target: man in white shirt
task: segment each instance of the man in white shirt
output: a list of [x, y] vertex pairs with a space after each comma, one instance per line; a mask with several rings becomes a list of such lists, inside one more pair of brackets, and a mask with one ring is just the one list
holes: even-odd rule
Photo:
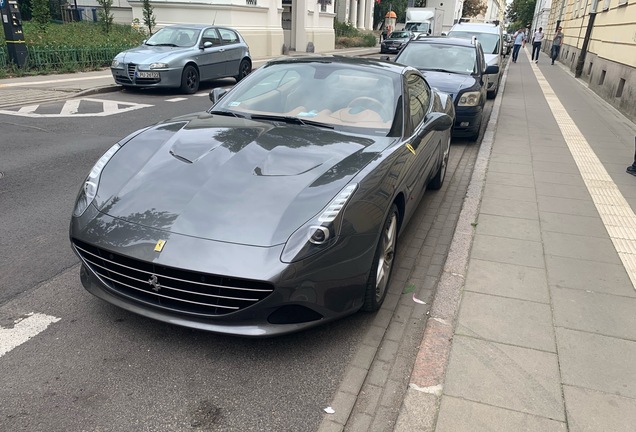
[[544, 35], [542, 27], [541, 27], [534, 33], [533, 38], [533, 43], [532, 60], [534, 60], [536, 64], [537, 62], [538, 64], [539, 55], [543, 38], [544, 38]]

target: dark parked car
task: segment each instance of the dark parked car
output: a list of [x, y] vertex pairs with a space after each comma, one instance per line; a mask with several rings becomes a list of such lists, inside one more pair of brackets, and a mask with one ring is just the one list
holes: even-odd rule
[[252, 71], [252, 63], [248, 46], [242, 37], [236, 30], [216, 26], [194, 25], [167, 26], [154, 34], [140, 46], [120, 53], [112, 61], [111, 70], [116, 83], [126, 87], [164, 87], [179, 88], [183, 92], [189, 94], [194, 93], [198, 90], [200, 82], [219, 78], [232, 77], [239, 81]]
[[266, 336], [298, 331], [362, 310], [379, 310], [387, 292], [399, 234], [414, 213], [425, 190], [441, 188], [450, 151], [450, 134], [454, 113], [451, 98], [431, 88], [417, 69], [373, 60], [318, 56], [281, 59], [269, 62], [226, 93], [218, 87], [210, 94], [215, 103], [209, 111], [178, 117], [141, 130], [119, 141], [98, 160], [79, 192], [70, 226], [71, 245], [81, 260], [81, 282], [88, 291], [115, 305], [156, 320], [215, 332], [249, 336]]
[[450, 94], [454, 101], [455, 106], [456, 118], [453, 130], [453, 136], [464, 137], [474, 140], [478, 138], [481, 125], [483, 108], [487, 97], [486, 80], [486, 75], [498, 73], [499, 69], [496, 65], [487, 66], [481, 44], [476, 40], [445, 37], [426, 37], [410, 41], [395, 58], [395, 62], [414, 67], [421, 71], [430, 85]]
[[381, 42], [380, 53], [387, 53], [398, 52], [404, 44], [414, 37], [414, 33], [407, 31], [394, 31], [385, 39]]

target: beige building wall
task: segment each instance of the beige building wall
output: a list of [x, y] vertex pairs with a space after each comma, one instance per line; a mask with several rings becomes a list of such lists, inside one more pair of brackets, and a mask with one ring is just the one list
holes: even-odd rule
[[[599, 0], [590, 38], [580, 77], [587, 82], [590, 88], [634, 121], [636, 121], [636, 61], [636, 0]], [[553, 0], [546, 32], [546, 41], [544, 51], [549, 53], [552, 39], [555, 33], [556, 24], [559, 19], [565, 36], [559, 60], [575, 73], [580, 58], [593, 4], [593, 0]]]
[[[285, 40], [282, 24], [283, 5], [281, 0], [151, 0], [158, 29], [168, 25], [187, 23], [213, 24], [231, 27], [239, 31], [250, 47], [252, 58], [258, 58], [282, 55]], [[334, 10], [334, 1], [325, 7], [325, 12], [321, 11], [321, 4], [313, 0], [292, 0], [292, 17], [291, 42], [287, 47], [299, 51], [306, 51], [311, 42], [316, 53], [334, 50], [335, 36], [333, 28]], [[143, 27], [143, 12], [141, 0], [129, 0], [132, 10], [132, 19], [138, 18]]]

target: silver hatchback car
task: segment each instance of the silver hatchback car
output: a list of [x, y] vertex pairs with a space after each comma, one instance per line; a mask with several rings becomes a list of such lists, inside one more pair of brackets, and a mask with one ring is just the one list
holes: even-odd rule
[[252, 63], [248, 46], [241, 35], [235, 30], [223, 27], [200, 25], [176, 25], [163, 28], [153, 35], [140, 46], [117, 54], [110, 67], [115, 81], [125, 87], [161, 87], [180, 88], [183, 93], [192, 94], [198, 90], [200, 82], [219, 78], [232, 77], [239, 81], [252, 71]]

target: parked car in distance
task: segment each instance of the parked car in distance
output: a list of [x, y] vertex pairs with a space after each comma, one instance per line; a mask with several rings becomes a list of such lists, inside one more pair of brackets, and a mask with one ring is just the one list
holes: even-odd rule
[[114, 305], [156, 320], [214, 332], [247, 336], [272, 336], [309, 328], [363, 310], [378, 311], [387, 295], [399, 235], [417, 209], [425, 190], [442, 188], [449, 156], [454, 107], [448, 95], [431, 88], [417, 69], [376, 60], [331, 56], [287, 57], [268, 62], [229, 90], [215, 87], [210, 96], [214, 103], [208, 111], [185, 115], [136, 131], [110, 148], [93, 167], [78, 194], [70, 225], [70, 241], [81, 262], [80, 278], [86, 290]]
[[485, 59], [488, 65], [497, 65], [499, 69], [498, 73], [487, 76], [487, 92], [488, 98], [495, 98], [498, 92], [501, 75], [503, 71], [503, 62], [502, 57], [504, 56], [503, 37], [503, 33], [500, 25], [496, 23], [470, 22], [461, 22], [453, 25], [447, 36], [470, 39], [475, 38], [479, 41], [484, 52]]
[[419, 69], [430, 85], [451, 95], [454, 101], [456, 117], [453, 129], [453, 137], [467, 137], [473, 141], [478, 138], [482, 121], [483, 109], [486, 99], [486, 76], [498, 73], [499, 69], [497, 65], [487, 65], [481, 45], [478, 40], [472, 40], [448, 37], [419, 37], [407, 43], [393, 61]]
[[162, 28], [154, 34], [140, 46], [117, 54], [111, 65], [111, 71], [116, 83], [126, 87], [163, 87], [178, 88], [183, 92], [189, 94], [194, 93], [198, 90], [200, 82], [219, 78], [232, 77], [239, 81], [252, 71], [252, 62], [248, 46], [240, 34], [235, 30], [225, 27], [201, 25], [176, 25]]
[[507, 33], [503, 33], [504, 41], [504, 57], [511, 54], [510, 53], [514, 45], [514, 41], [511, 34]]
[[398, 52], [404, 44], [414, 37], [414, 33], [409, 31], [393, 31], [388, 37], [381, 42], [380, 53], [389, 53]]

